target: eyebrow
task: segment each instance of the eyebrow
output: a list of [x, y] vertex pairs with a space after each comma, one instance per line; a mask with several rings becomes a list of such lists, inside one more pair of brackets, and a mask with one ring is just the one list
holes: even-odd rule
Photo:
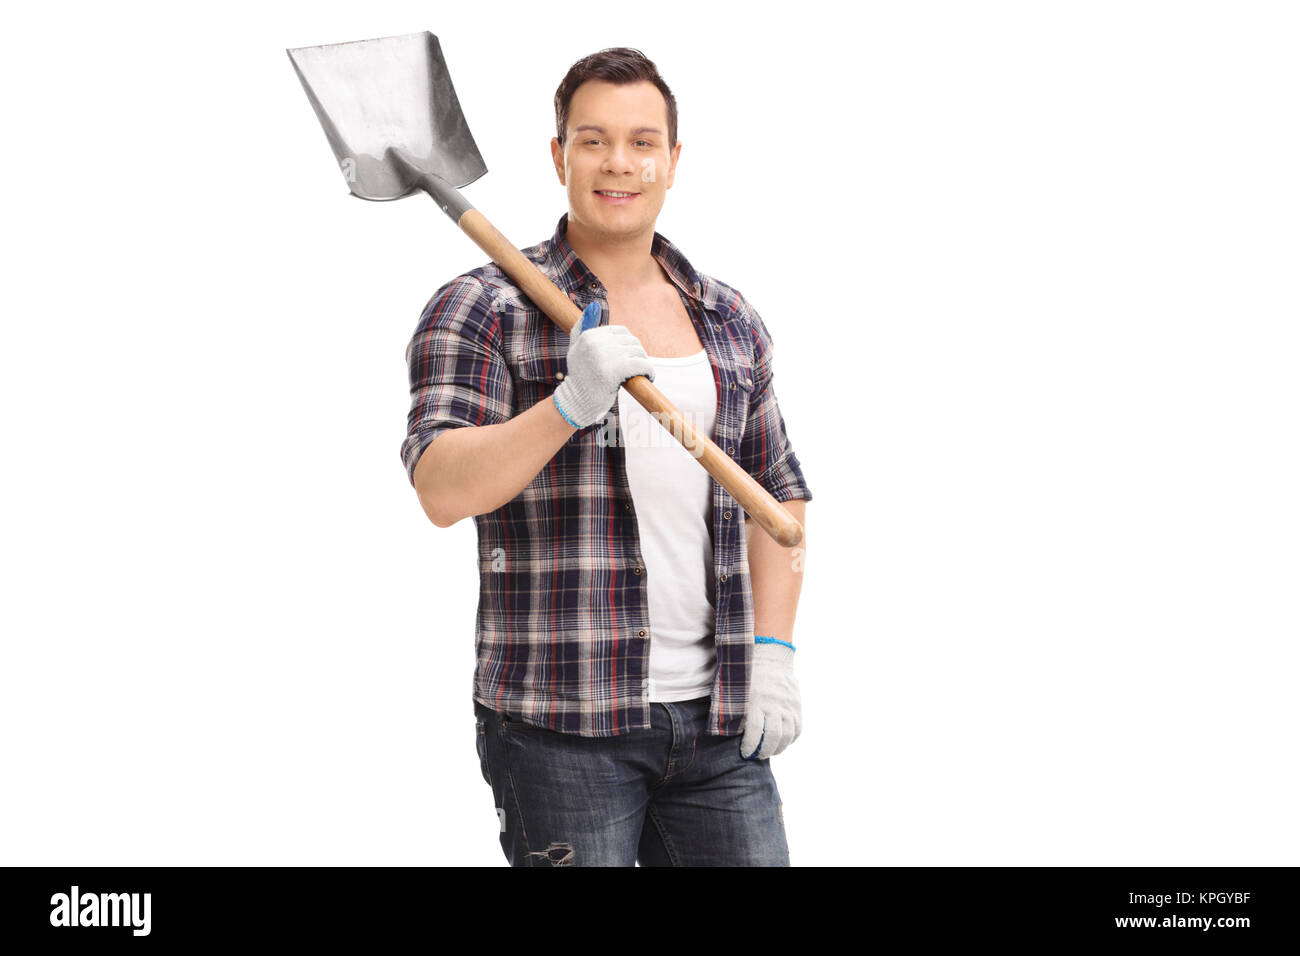
[[[573, 132], [577, 133], [586, 130], [590, 130], [605, 134], [608, 132], [602, 127], [588, 124], [584, 124], [575, 128]], [[630, 135], [638, 135], [644, 133], [654, 133], [662, 135], [662, 131], [656, 128], [648, 127], [639, 127], [631, 131]]]

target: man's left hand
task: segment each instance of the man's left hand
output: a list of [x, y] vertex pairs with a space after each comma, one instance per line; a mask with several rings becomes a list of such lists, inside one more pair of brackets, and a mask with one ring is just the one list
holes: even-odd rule
[[794, 650], [782, 644], [757, 642], [754, 647], [749, 699], [741, 736], [740, 751], [743, 759], [766, 759], [780, 753], [796, 740], [801, 731], [801, 705], [799, 688], [793, 672]]

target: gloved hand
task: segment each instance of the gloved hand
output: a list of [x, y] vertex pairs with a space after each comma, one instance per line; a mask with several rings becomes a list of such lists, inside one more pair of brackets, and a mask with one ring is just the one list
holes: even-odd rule
[[766, 759], [780, 753], [796, 740], [801, 731], [801, 705], [799, 688], [793, 672], [794, 649], [783, 644], [759, 642], [754, 645], [749, 697], [740, 742], [741, 757], [745, 759]]
[[555, 403], [567, 421], [581, 429], [603, 419], [617, 398], [618, 389], [625, 380], [636, 375], [644, 375], [653, 380], [654, 368], [641, 343], [626, 327], [617, 325], [599, 326], [601, 311], [600, 302], [591, 302], [584, 311], [582, 320], [570, 333], [570, 342], [567, 354], [567, 373], [553, 394]]

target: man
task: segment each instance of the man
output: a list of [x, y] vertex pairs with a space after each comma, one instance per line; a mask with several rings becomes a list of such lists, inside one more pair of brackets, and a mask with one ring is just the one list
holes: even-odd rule
[[566, 335], [492, 262], [442, 285], [427, 305], [407, 351], [412, 399], [402, 457], [426, 515], [441, 528], [473, 515], [477, 526], [480, 573], [473, 700], [480, 767], [496, 798], [503, 849], [511, 865], [790, 865], [779, 794], [768, 760], [799, 736], [801, 717], [792, 639], [803, 553], [778, 546], [677, 442], [618, 386], [630, 376], [646, 374], [696, 426], [758, 479], [802, 523], [810, 496], [772, 390], [772, 339], [758, 314], [734, 288], [694, 270], [677, 248], [653, 230], [680, 157], [675, 99], [652, 63], [636, 50], [614, 47], [575, 62], [557, 90], [552, 160], [570, 205], [551, 239], [522, 251], [585, 311], [582, 324]]

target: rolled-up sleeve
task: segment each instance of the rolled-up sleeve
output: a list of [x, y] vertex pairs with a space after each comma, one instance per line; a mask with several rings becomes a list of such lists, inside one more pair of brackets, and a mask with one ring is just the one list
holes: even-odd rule
[[497, 424], [510, 420], [512, 407], [511, 380], [501, 349], [501, 331], [499, 321], [491, 306], [493, 296], [479, 279], [463, 274], [437, 290], [426, 306], [405, 352], [409, 373], [411, 404], [401, 454], [410, 482], [414, 487], [416, 466], [425, 449], [448, 428]]
[[800, 499], [811, 501], [812, 495], [789, 437], [773, 384], [773, 340], [760, 315], [741, 297], [741, 307], [750, 327], [754, 340], [753, 376], [754, 380], [747, 423], [741, 439], [738, 461], [777, 501]]

